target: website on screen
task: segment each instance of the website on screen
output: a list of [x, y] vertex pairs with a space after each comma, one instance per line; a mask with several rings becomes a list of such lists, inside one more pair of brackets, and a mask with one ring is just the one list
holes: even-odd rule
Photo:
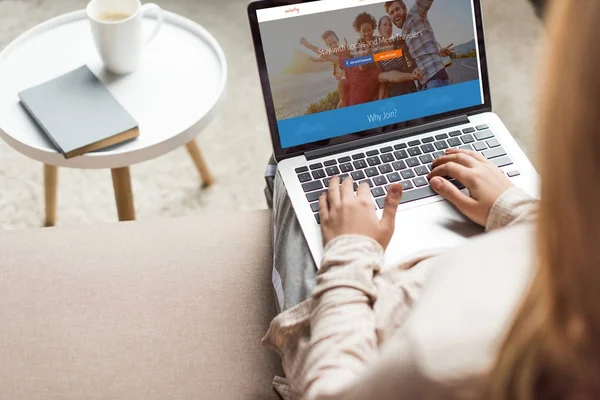
[[290, 6], [265, 9], [257, 12], [282, 149], [483, 104], [483, 96], [472, 0], [407, 0], [403, 1], [355, 0], [324, 0]]

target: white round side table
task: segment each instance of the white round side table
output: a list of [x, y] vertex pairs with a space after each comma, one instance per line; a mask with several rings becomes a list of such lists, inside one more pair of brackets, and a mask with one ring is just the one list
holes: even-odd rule
[[[165, 23], [158, 35], [146, 48], [140, 68], [134, 73], [123, 76], [113, 75], [105, 70], [95, 48], [85, 11], [81, 10], [60, 16], [39, 25], [21, 35], [0, 53], [0, 136], [15, 150], [44, 164], [46, 215], [45, 226], [54, 226], [56, 218], [56, 206], [58, 167], [111, 170], [118, 212], [120, 221], [135, 220], [135, 214], [129, 169], [130, 165], [156, 158], [185, 145], [200, 174], [204, 186], [212, 185], [213, 179], [195, 139], [208, 124], [215, 114], [227, 81], [227, 62], [223, 51], [214, 37], [199, 25], [179, 15], [164, 10]], [[19, 103], [18, 92], [52, 79], [77, 68], [86, 64], [139, 123], [140, 138], [116, 147], [67, 160], [57, 151], [44, 133], [29, 116]], [[144, 29], [151, 30], [155, 21], [148, 17], [144, 22]]]

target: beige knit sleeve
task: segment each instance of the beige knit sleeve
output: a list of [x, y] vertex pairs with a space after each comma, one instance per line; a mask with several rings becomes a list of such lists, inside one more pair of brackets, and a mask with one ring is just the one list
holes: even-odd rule
[[500, 196], [494, 204], [491, 209], [486, 222], [485, 231], [491, 231], [519, 223], [536, 220], [537, 216], [539, 201], [526, 193], [521, 189], [517, 187], [512, 187]]
[[378, 356], [378, 346], [375, 328], [375, 317], [372, 307], [376, 294], [373, 279], [373, 273], [381, 268], [384, 252], [379, 243], [368, 237], [353, 235], [345, 235], [335, 239], [327, 245], [317, 280], [317, 286], [313, 294], [315, 304], [310, 319], [311, 336], [301, 381], [301, 391], [306, 399], [333, 399], [342, 398], [365, 370], [368, 363]]

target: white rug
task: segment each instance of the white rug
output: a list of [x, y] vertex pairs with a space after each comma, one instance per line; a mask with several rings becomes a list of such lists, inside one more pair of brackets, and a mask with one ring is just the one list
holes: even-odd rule
[[[246, 1], [172, 0], [156, 0], [165, 9], [179, 13], [200, 23], [218, 39], [230, 60], [229, 86], [219, 115], [208, 129], [200, 135], [198, 140], [218, 183], [207, 190], [201, 190], [198, 175], [184, 148], [155, 160], [134, 166], [131, 170], [138, 220], [209, 213], [215, 210], [253, 210], [267, 207], [262, 194], [264, 167], [272, 151], [245, 10]], [[483, 0], [490, 73], [494, 108], [530, 155], [535, 159], [534, 146], [533, 88], [543, 30], [525, 0]], [[43, 170], [41, 165], [17, 153], [0, 140], [0, 229], [20, 229], [40, 226], [44, 217]], [[59, 174], [58, 224], [62, 226], [79, 224], [117, 221], [110, 171], [87, 171], [62, 169]], [[85, 8], [85, 0], [0, 0], [0, 49], [26, 30], [45, 20], [69, 11]]]

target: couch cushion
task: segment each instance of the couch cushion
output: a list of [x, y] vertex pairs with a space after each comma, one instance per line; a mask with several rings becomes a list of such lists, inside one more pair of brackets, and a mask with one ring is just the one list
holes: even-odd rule
[[72, 228], [58, 228], [0, 233], [0, 392], [3, 398], [50, 399], [275, 399], [270, 380], [280, 372], [278, 357], [261, 347], [260, 340], [275, 312], [271, 280], [270, 215], [266, 211]]

